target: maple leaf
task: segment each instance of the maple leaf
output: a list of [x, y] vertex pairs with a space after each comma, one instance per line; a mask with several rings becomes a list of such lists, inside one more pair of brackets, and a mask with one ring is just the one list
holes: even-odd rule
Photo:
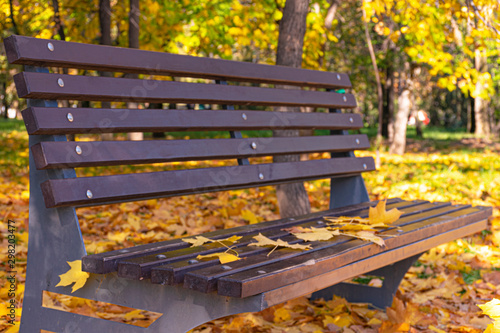
[[376, 236], [373, 232], [365, 231], [357, 231], [359, 232], [351, 233], [346, 233], [346, 235], [347, 235], [364, 240], [372, 242], [382, 247], [386, 246], [384, 240], [380, 237]]
[[72, 289], [72, 293], [84, 286], [86, 282], [89, 277], [89, 273], [81, 271], [81, 266], [82, 268], [81, 260], [76, 260], [71, 262], [67, 262], [71, 268], [67, 272], [63, 274], [59, 275], [61, 281], [55, 287], [62, 286], [67, 286], [74, 283]]
[[229, 242], [232, 244], [238, 241], [238, 240], [242, 238], [242, 236], [238, 236], [234, 235], [225, 239], [213, 240], [209, 238], [202, 236], [197, 236], [194, 238], [186, 238], [181, 240], [183, 241], [192, 244], [191, 247], [194, 247], [201, 246], [206, 243], [217, 242], [218, 242], [225, 246], [227, 246], [221, 242]]
[[215, 253], [204, 255], [199, 255], [198, 254], [197, 259], [201, 259], [218, 257], [221, 264], [223, 264], [239, 260], [241, 260], [241, 258], [235, 255], [225, 252], [218, 252], [220, 253]]
[[255, 243], [251, 243], [248, 245], [253, 246], [274, 246], [274, 249], [266, 256], [268, 256], [278, 247], [283, 247], [300, 250], [307, 250], [311, 249], [311, 245], [291, 244], [280, 239], [276, 240], [269, 239], [269, 238], [259, 233], [260, 234], [252, 238], [258, 241]]
[[313, 228], [305, 228], [300, 232], [292, 232], [292, 234], [296, 237], [305, 241], [323, 241], [328, 240], [335, 236], [340, 234], [338, 230], [339, 229], [331, 230], [330, 230], [326, 228], [315, 228], [311, 227]]
[[488, 315], [494, 321], [493, 323], [488, 325], [485, 331], [485, 333], [500, 333], [500, 300], [496, 299], [492, 299], [492, 300], [484, 304], [481, 304], [477, 306], [482, 310], [484, 314]]
[[259, 222], [258, 217], [251, 211], [247, 209], [247, 210], [242, 211], [242, 218], [248, 221], [249, 221], [250, 224], [255, 224]]
[[376, 207], [369, 207], [369, 217], [370, 225], [374, 227], [378, 225], [386, 225], [391, 224], [399, 219], [402, 214], [402, 212], [395, 208], [389, 211], [386, 211], [386, 200], [379, 202]]

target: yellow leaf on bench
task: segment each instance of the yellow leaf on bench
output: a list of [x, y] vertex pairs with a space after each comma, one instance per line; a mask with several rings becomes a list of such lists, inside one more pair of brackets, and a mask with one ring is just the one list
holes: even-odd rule
[[202, 259], [218, 257], [221, 264], [223, 264], [239, 260], [241, 260], [242, 259], [237, 256], [226, 252], [223, 252], [219, 253], [215, 253], [204, 255], [199, 255], [198, 254], [197, 259]]
[[225, 239], [212, 240], [212, 239], [202, 236], [197, 236], [194, 238], [185, 238], [181, 240], [183, 241], [192, 244], [191, 247], [194, 247], [201, 246], [206, 243], [217, 242], [221, 243], [224, 242], [228, 242], [232, 244], [236, 242], [243, 237], [241, 236], [234, 235]]
[[61, 281], [55, 287], [62, 286], [67, 286], [74, 283], [72, 289], [72, 293], [77, 290], [83, 287], [89, 277], [89, 273], [81, 271], [81, 266], [82, 268], [81, 260], [76, 260], [71, 262], [67, 262], [71, 268], [66, 273], [59, 275]]
[[[251, 243], [248, 245], [253, 246], [274, 246], [275, 248], [279, 247], [283, 247], [300, 250], [307, 250], [311, 249], [311, 245], [291, 244], [280, 239], [276, 240], [273, 240], [259, 233], [260, 234], [252, 238], [258, 241], [255, 243]], [[269, 256], [274, 250], [274, 249], [267, 255]]]
[[380, 246], [384, 247], [386, 245], [385, 244], [384, 240], [380, 237], [376, 236], [373, 232], [365, 231], [358, 231], [360, 232], [350, 233], [344, 233], [344, 235], [346, 235], [361, 239], [363, 240], [372, 242]]
[[399, 219], [402, 214], [402, 212], [395, 208], [389, 211], [386, 211], [386, 200], [379, 202], [376, 207], [369, 207], [369, 216], [370, 224], [374, 227], [379, 224], [384, 225], [391, 224]]
[[307, 241], [323, 241], [328, 240], [335, 236], [340, 234], [339, 230], [338, 229], [332, 230], [330, 230], [326, 228], [313, 228], [313, 227], [309, 229], [307, 228], [303, 228], [303, 232], [298, 233], [294, 233], [292, 232], [293, 235], [298, 238]]

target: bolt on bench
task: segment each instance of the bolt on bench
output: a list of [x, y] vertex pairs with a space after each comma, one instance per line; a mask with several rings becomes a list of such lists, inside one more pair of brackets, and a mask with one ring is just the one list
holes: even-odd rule
[[[258, 311], [300, 296], [329, 297], [334, 293], [355, 301], [370, 302], [377, 306], [388, 306], [405, 272], [421, 253], [435, 246], [485, 229], [492, 208], [389, 199], [387, 209], [397, 208], [404, 213], [394, 226], [379, 233], [386, 243], [385, 247], [342, 236], [326, 241], [309, 242], [312, 250], [300, 251], [280, 248], [267, 257], [269, 249], [251, 246], [252, 237], [259, 234], [293, 243], [303, 242], [282, 229], [296, 226], [321, 227], [325, 216], [367, 216], [369, 208], [377, 204], [370, 202], [360, 173], [375, 169], [373, 159], [355, 157], [353, 151], [370, 147], [366, 135], [348, 135], [348, 130], [362, 128], [362, 118], [356, 114], [342, 113], [337, 109], [353, 109], [356, 105], [354, 95], [336, 93], [331, 90], [351, 88], [348, 76], [341, 74], [152, 52], [130, 49], [12, 36], [4, 40], [9, 63], [25, 65], [25, 71], [14, 77], [19, 96], [29, 100], [23, 116], [30, 139], [30, 206], [28, 263], [21, 332], [34, 332], [42, 329], [57, 332], [183, 332], [210, 320], [232, 314]], [[331, 210], [208, 233], [204, 237], [221, 239], [236, 235], [242, 236], [235, 248], [244, 259], [223, 265], [217, 260], [195, 260], [198, 255], [221, 251], [216, 244], [193, 247], [178, 239], [87, 256], [75, 211], [77, 207], [261, 186], [331, 177]], [[66, 261], [82, 259], [84, 271], [92, 273], [85, 286], [70, 295], [162, 313], [147, 329], [42, 307], [42, 291], [70, 294], [70, 287], [55, 287], [59, 280], [58, 275], [67, 271]], [[231, 131], [231, 139], [66, 142], [66, 134], [95, 133], [162, 132], [169, 131]], [[239, 165], [87, 177], [77, 177], [74, 168], [202, 160], [237, 159]], [[76, 108], [58, 107], [57, 100], [104, 101], [132, 101], [142, 103], [197, 103], [219, 105], [215, 110], [188, 110]], [[276, 138], [243, 138], [240, 131], [263, 129], [327, 129], [332, 135]], [[250, 164], [247, 158], [289, 154], [305, 154], [329, 151], [331, 158], [292, 162]], [[142, 79], [123, 78], [123, 74], [107, 77], [53, 74], [48, 71], [54, 67], [126, 73], [146, 74]], [[381, 288], [341, 283], [346, 279], [369, 272], [386, 278]], [[293, 113], [249, 110], [254, 106], [286, 106], [322, 108], [331, 112]], [[158, 80], [159, 75], [207, 79], [217, 83], [199, 83]], [[297, 86], [300, 90], [282, 89], [282, 85]]]

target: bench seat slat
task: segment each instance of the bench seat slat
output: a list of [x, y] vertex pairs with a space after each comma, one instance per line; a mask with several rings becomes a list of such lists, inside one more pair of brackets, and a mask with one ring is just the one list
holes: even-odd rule
[[[232, 276], [237, 273], [241, 273], [245, 271], [260, 272], [265, 271], [267, 272], [271, 264], [283, 261], [289, 262], [293, 258], [299, 257], [303, 255], [310, 255], [316, 251], [321, 251], [325, 252], [327, 249], [350, 248], [357, 248], [360, 243], [370, 245], [366, 242], [361, 242], [351, 237], [343, 236], [338, 236], [331, 240], [327, 241], [306, 242], [314, 248], [304, 252], [287, 249], [281, 249], [274, 251], [272, 255], [268, 257], [269, 248], [265, 249], [262, 254], [227, 264], [232, 269], [226, 270], [221, 267], [224, 266], [216, 263], [209, 267], [202, 269], [189, 272], [184, 276], [184, 287], [203, 292], [211, 292], [217, 290], [217, 284], [219, 279], [227, 276]], [[413, 209], [404, 209], [405, 213], [399, 223], [395, 224], [400, 227], [411, 225], [411, 228], [421, 227], [421, 222], [444, 215], [457, 210], [448, 204], [444, 203], [436, 206], [431, 204], [423, 205], [431, 210], [423, 212]], [[160, 281], [159, 276], [164, 270], [161, 266], [153, 269], [152, 274], [152, 282], [157, 283]], [[299, 242], [295, 236], [290, 235], [283, 238], [284, 241], [293, 240], [293, 244]], [[393, 228], [389, 228], [381, 232], [380, 236], [390, 233]], [[401, 233], [402, 237], [406, 237], [406, 234]]]
[[[358, 240], [353, 241], [334, 247], [301, 255], [286, 261], [282, 261], [254, 269], [248, 270], [218, 279], [218, 295], [237, 297], [246, 297], [268, 291], [283, 286], [283, 280], [286, 275], [287, 284], [292, 284], [299, 281], [328, 272], [351, 263], [353, 259], [358, 260], [392, 249], [419, 241], [432, 236], [465, 226], [470, 223], [488, 219], [491, 213], [491, 207], [482, 207], [470, 208], [462, 205], [462, 209], [415, 224], [410, 224], [402, 227], [403, 232], [398, 232], [394, 229], [380, 234], [394, 237], [385, 238], [386, 248], [381, 247]], [[421, 252], [425, 251], [429, 248], [422, 248]], [[257, 271], [264, 271], [267, 273], [261, 273]], [[439, 242], [432, 246], [440, 245]], [[455, 238], [466, 236], [462, 235]]]
[[[331, 92], [304, 90], [276, 89], [246, 86], [223, 85], [167, 81], [117, 78], [90, 76], [64, 75], [27, 72], [23, 72], [13, 76], [19, 97], [23, 98], [44, 99], [98, 101], [126, 101], [156, 103], [190, 103], [269, 106], [297, 106], [339, 108], [356, 108], [356, 100], [352, 94], [343, 94]], [[58, 82], [61, 78], [64, 82], [64, 87], [59, 86]]]
[[[124, 48], [40, 39], [21, 36], [10, 36], [4, 40], [8, 59], [10, 63], [47, 67], [64, 67], [90, 69], [102, 71], [167, 75], [235, 81], [239, 81], [306, 86], [325, 88], [351, 88], [349, 77], [345, 74], [315, 71], [289, 67], [249, 63], [218, 59], [205, 58]], [[54, 50], [50, 51], [48, 47], [49, 41], [53, 46]]]
[[[32, 107], [22, 111], [27, 130], [30, 135], [43, 135], [93, 133], [147, 132], [190, 131], [235, 131], [273, 129], [311, 129], [350, 130], [362, 128], [363, 124], [361, 116], [357, 114], [327, 113], [305, 113], [240, 110], [206, 110], [202, 111], [198, 110], [110, 109], [66, 108], [50, 108]], [[73, 121], [68, 121], [68, 112], [72, 115]]]
[[178, 195], [271, 185], [302, 180], [310, 180], [350, 175], [354, 175], [375, 169], [373, 157], [349, 158], [341, 158], [295, 162], [262, 164], [168, 171], [150, 173], [130, 174], [48, 180], [41, 184], [46, 206], [51, 207], [56, 207], [73, 205], [78, 206], [104, 204], [117, 202], [125, 200], [137, 200]]
[[[112, 272], [117, 270], [118, 261], [123, 261], [142, 256], [155, 255], [170, 251], [186, 248], [190, 245], [178, 239], [165, 241], [149, 244], [140, 245], [129, 248], [94, 254], [83, 257], [82, 262], [83, 270], [87, 272], [103, 274]], [[242, 226], [229, 229], [223, 229], [203, 234], [210, 239], [222, 239], [234, 235], [244, 236], [258, 232], [265, 232], [270, 230], [291, 227], [295, 225], [312, 221], [329, 214], [340, 215], [350, 215], [354, 216], [359, 215], [361, 211], [367, 207], [373, 206], [377, 203], [371, 202], [366, 202], [358, 204], [321, 212], [317, 212], [294, 218], [287, 218], [255, 224]], [[403, 201], [398, 198], [392, 198], [387, 200], [387, 206], [397, 205]], [[411, 203], [417, 205], [424, 201], [416, 200]]]
[[[319, 152], [345, 152], [357, 149], [366, 149], [371, 146], [366, 135], [344, 135], [332, 136], [278, 138], [212, 139], [125, 141], [65, 142], [43, 142], [32, 147], [33, 156], [38, 169], [119, 165], [156, 163], [163, 162], [204, 160], [221, 159], [246, 158], [275, 155], [312, 153]], [[76, 147], [80, 147], [80, 155], [76, 151]], [[255, 144], [255, 150], [251, 144]]]
[[[189, 271], [217, 264], [219, 260], [203, 261], [193, 264], [188, 261], [194, 258], [199, 254], [201, 255], [226, 250], [219, 244], [207, 246], [198, 247], [198, 254], [191, 251], [181, 250], [176, 251], [179, 257], [186, 256], [185, 259], [181, 258], [177, 260], [173, 260], [170, 252], [162, 253], [166, 258], [160, 259], [155, 255], [151, 255], [120, 261], [118, 267], [119, 276], [135, 279], [150, 278], [151, 269], [158, 269], [155, 283], [166, 284], [172, 284], [182, 282], [183, 275]], [[265, 251], [270, 252], [265, 248], [257, 248], [252, 246], [246, 247], [249, 243], [254, 242], [253, 237], [261, 233], [267, 237], [273, 239], [284, 237], [283, 240], [294, 242], [303, 242], [295, 237], [288, 239], [290, 235], [287, 231], [283, 231], [283, 226], [276, 224], [276, 228], [266, 231], [260, 230], [256, 230], [252, 233], [246, 235], [236, 243], [232, 245], [232, 248], [237, 249], [241, 257], [248, 257]], [[419, 202], [404, 202], [390, 205], [388, 209], [397, 208], [404, 208], [405, 215], [415, 214], [423, 209], [429, 209], [429, 207], [435, 209], [442, 206], [431, 204], [425, 204], [423, 205]], [[308, 227], [321, 227], [321, 218], [299, 224], [295, 226]], [[356, 216], [368, 216], [368, 208], [357, 212]], [[247, 260], [240, 262], [244, 266]]]
[[486, 229], [488, 224], [487, 219], [481, 220], [473, 220], [469, 223], [454, 229], [441, 233], [433, 234], [429, 237], [417, 242], [379, 253], [361, 260], [357, 260], [339, 268], [311, 277], [302, 279], [298, 282], [279, 286], [279, 287], [261, 294], [267, 307], [282, 303], [288, 300], [313, 293], [314, 292], [323, 289], [359, 275], [368, 273], [385, 266], [393, 264], [402, 260], [422, 253], [424, 249], [429, 249], [437, 245], [452, 241], [480, 231]]

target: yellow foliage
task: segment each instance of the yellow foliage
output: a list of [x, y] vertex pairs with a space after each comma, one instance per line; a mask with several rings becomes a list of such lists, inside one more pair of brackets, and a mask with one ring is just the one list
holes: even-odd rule
[[221, 252], [217, 253], [213, 253], [205, 255], [199, 255], [198, 254], [197, 259], [208, 259], [216, 257], [218, 258], [221, 264], [223, 264], [239, 260], [241, 260], [242, 259], [237, 256], [226, 252]]
[[67, 262], [70, 268], [66, 273], [59, 275], [61, 281], [55, 287], [62, 286], [67, 286], [74, 283], [72, 289], [72, 293], [84, 286], [86, 282], [89, 277], [89, 273], [85, 272], [81, 270], [82, 265], [81, 260], [76, 260], [71, 262]]

